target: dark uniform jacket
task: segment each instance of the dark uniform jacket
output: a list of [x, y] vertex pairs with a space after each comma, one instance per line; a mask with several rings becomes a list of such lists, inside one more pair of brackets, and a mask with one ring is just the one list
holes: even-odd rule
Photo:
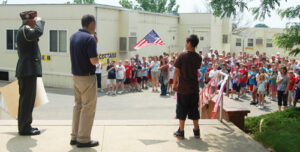
[[41, 77], [42, 75], [41, 56], [39, 47], [38, 43], [38, 39], [43, 33], [45, 22], [43, 21], [36, 21], [36, 25], [34, 29], [32, 29], [27, 25], [23, 24], [19, 29], [17, 33], [17, 38], [18, 54], [19, 58], [16, 69], [16, 77], [26, 77], [30, 76], [37, 77]]

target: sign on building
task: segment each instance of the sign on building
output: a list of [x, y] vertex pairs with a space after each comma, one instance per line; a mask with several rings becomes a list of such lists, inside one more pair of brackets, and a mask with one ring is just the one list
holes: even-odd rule
[[103, 66], [107, 65], [112, 61], [118, 62], [117, 61], [117, 52], [111, 52], [109, 53], [100, 53], [98, 54], [99, 62], [101, 62]]
[[52, 61], [52, 55], [41, 55], [41, 61]]

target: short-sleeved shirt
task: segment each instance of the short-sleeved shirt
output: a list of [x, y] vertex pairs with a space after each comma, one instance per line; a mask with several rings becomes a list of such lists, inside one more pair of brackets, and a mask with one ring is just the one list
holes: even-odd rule
[[[102, 66], [101, 62], [99, 62], [96, 67], [96, 72], [97, 74], [101, 74], [101, 70]], [[98, 67], [97, 68], [97, 66], [98, 66]]]
[[300, 89], [300, 76], [297, 76], [296, 79], [296, 85], [297, 89]]
[[95, 38], [86, 30], [82, 29], [80, 29], [80, 30], [72, 35], [70, 39], [70, 53], [72, 69], [72, 74], [75, 75], [95, 74], [96, 66], [92, 65], [90, 61], [90, 57], [91, 58], [97, 57], [96, 42]]
[[116, 75], [116, 79], [120, 79], [118, 80], [123, 79], [124, 79], [124, 76], [125, 68], [122, 64], [121, 66], [117, 65], [116, 66], [116, 71], [117, 69]]
[[277, 79], [279, 80], [284, 79], [278, 84], [277, 91], [285, 91], [288, 85], [287, 80], [288, 82], [288, 76], [286, 75], [279, 74]]
[[277, 74], [276, 73], [272, 73], [271, 76], [272, 77], [275, 77], [273, 79], [271, 78], [271, 84], [276, 85], [277, 83], [276, 84], [277, 78]]
[[240, 71], [241, 75], [240, 80], [241, 83], [246, 83], [248, 79], [248, 71], [243, 69], [241, 70]]
[[140, 65], [136, 65], [136, 71], [137, 69], [136, 76], [137, 77], [139, 78], [142, 77], [142, 66]]
[[170, 71], [169, 75], [169, 79], [173, 79], [174, 74], [175, 70], [175, 67], [171, 65], [169, 65], [169, 69]]
[[[248, 75], [252, 75], [252, 76], [249, 78], [249, 85], [256, 85], [257, 83], [256, 83], [256, 75], [257, 75], [257, 72], [256, 71], [250, 71], [248, 72]], [[253, 74], [253, 75], [252, 74]]]
[[137, 69], [135, 65], [133, 65], [131, 66], [132, 70], [132, 78], [135, 78], [137, 73]]
[[197, 93], [199, 92], [198, 75], [198, 68], [199, 70], [202, 62], [202, 61], [201, 57], [196, 52], [186, 51], [187, 52], [182, 52], [178, 57], [175, 63], [175, 67], [179, 69], [180, 69], [179, 81], [178, 92], [182, 94], [190, 94]]
[[147, 77], [148, 76], [148, 72], [149, 68], [146, 66], [147, 67], [143, 66], [142, 69], [142, 73], [143, 77]]
[[290, 91], [294, 90], [294, 89], [296, 82], [296, 78], [294, 77], [290, 78], [289, 77], [289, 81], [288, 90]]
[[151, 72], [158, 72], [158, 69], [160, 65], [160, 63], [158, 60], [156, 63], [153, 61], [152, 60], [151, 65], [153, 65], [151, 69]]
[[206, 70], [207, 69], [203, 66], [201, 69], [202, 77], [201, 76], [200, 80], [203, 80], [205, 76]]
[[129, 65], [124, 65], [125, 69], [125, 78], [129, 78], [130, 77], [130, 73], [132, 70], [131, 66]]
[[[108, 72], [108, 79], [116, 79], [116, 71], [117, 70], [113, 69], [112, 70]], [[107, 70], [111, 69], [113, 66], [114, 65], [109, 65], [108, 67], [107, 65]]]

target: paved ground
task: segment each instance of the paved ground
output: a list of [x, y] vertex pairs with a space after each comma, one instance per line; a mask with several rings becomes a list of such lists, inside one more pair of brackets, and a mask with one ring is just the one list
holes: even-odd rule
[[[143, 92], [137, 92], [114, 96], [108, 96], [103, 93], [99, 93], [95, 119], [98, 120], [171, 120], [175, 117], [175, 112], [176, 100], [173, 99], [173, 97], [160, 97], [159, 93], [153, 93], [150, 89]], [[35, 109], [34, 110], [33, 116], [35, 120], [68, 120], [72, 119], [72, 114], [74, 102], [74, 95], [73, 90], [67, 89], [46, 88], [47, 94], [50, 101], [48, 104], [41, 106]], [[11, 119], [1, 108], [0, 110], [0, 119]]]
[[250, 137], [244, 133], [231, 123], [221, 123], [216, 120], [203, 120], [200, 122], [201, 130], [201, 139], [193, 139], [192, 126], [188, 125], [186, 128], [186, 140], [178, 140], [171, 135], [177, 128], [177, 121], [174, 120], [170, 121], [96, 121], [93, 129], [92, 136], [93, 139], [99, 140], [100, 144], [100, 147], [79, 149], [74, 146], [68, 145], [70, 137], [69, 134], [71, 129], [70, 125], [71, 121], [35, 121], [35, 125], [43, 132], [40, 136], [26, 137], [17, 136], [16, 131], [15, 121], [0, 120], [0, 134], [1, 138], [0, 143], [0, 151], [3, 152], [82, 152], [194, 152], [198, 151], [215, 152], [268, 152], [265, 148]]
[[[144, 92], [138, 93], [129, 93], [121, 95], [113, 96], [108, 96], [103, 93], [99, 93], [98, 97], [97, 110], [95, 119], [98, 120], [170, 120], [174, 118], [175, 114], [176, 101], [174, 100], [172, 96], [164, 97], [160, 97], [158, 93], [154, 93], [150, 90], [144, 90]], [[37, 108], [34, 111], [34, 120], [68, 120], [72, 119], [72, 109], [74, 102], [74, 95], [73, 90], [69, 89], [46, 88], [50, 103]], [[247, 116], [255, 116], [275, 111], [277, 110], [277, 103], [272, 101], [267, 97], [265, 107], [266, 105], [266, 110], [260, 110], [255, 106], [250, 106], [251, 97], [248, 94], [247, 96], [238, 100], [231, 99], [227, 98], [224, 102], [227, 100], [232, 100], [238, 103], [247, 108], [251, 111]], [[0, 110], [0, 119], [11, 119], [1, 108]], [[7, 83], [3, 82], [0, 82], [0, 86], [3, 86]]]
[[[176, 102], [172, 96], [164, 97], [160, 97], [158, 93], [154, 93], [150, 90], [146, 90], [141, 93], [131, 93], [114, 96], [108, 96], [103, 93], [99, 93], [98, 98], [96, 117], [92, 135], [94, 139], [99, 140], [101, 144], [99, 147], [87, 149], [79, 149], [68, 145], [70, 137], [73, 101], [74, 99], [73, 91], [69, 89], [46, 88], [50, 103], [34, 109], [34, 125], [42, 130], [42, 135], [33, 137], [21, 137], [17, 135], [16, 130], [17, 130], [16, 121], [9, 117], [4, 111], [0, 109], [0, 152], [75, 152], [79, 151], [94, 152], [98, 151], [109, 152], [167, 152], [171, 151], [178, 152], [191, 152], [198, 151], [221, 152], [230, 152], [251, 151], [263, 152], [267, 151], [263, 146], [256, 142], [250, 137], [230, 123], [221, 123], [216, 120], [200, 120], [201, 132], [201, 140], [192, 138], [192, 127], [190, 124], [186, 129], [186, 140], [181, 141], [174, 138], [172, 134], [178, 127], [178, 122], [174, 119]], [[269, 103], [270, 110], [263, 111], [259, 110], [254, 106], [249, 105], [249, 99], [246, 98], [239, 101], [235, 101], [251, 109], [250, 115], [258, 115], [276, 110], [276, 103]], [[6, 83], [0, 81], [0, 87], [5, 85]]]

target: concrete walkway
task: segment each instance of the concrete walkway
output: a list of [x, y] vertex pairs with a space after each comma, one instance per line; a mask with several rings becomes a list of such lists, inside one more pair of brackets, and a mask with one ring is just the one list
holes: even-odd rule
[[172, 136], [173, 131], [177, 130], [177, 120], [167, 121], [158, 120], [154, 121], [99, 121], [95, 121], [91, 139], [99, 140], [100, 144], [100, 147], [79, 149], [74, 146], [69, 145], [71, 126], [70, 127], [71, 121], [53, 120], [35, 121], [33, 126], [37, 126], [42, 132], [40, 136], [24, 137], [18, 136], [16, 130], [17, 130], [16, 121], [8, 120], [0, 120], [0, 152], [194, 152], [198, 151], [219, 152], [267, 152], [267, 150], [260, 144], [256, 142], [250, 137], [232, 124], [227, 122], [221, 123], [217, 120], [200, 120], [201, 135], [201, 139], [197, 139], [193, 138], [192, 125], [188, 124], [185, 130], [185, 140], [178, 140]]

